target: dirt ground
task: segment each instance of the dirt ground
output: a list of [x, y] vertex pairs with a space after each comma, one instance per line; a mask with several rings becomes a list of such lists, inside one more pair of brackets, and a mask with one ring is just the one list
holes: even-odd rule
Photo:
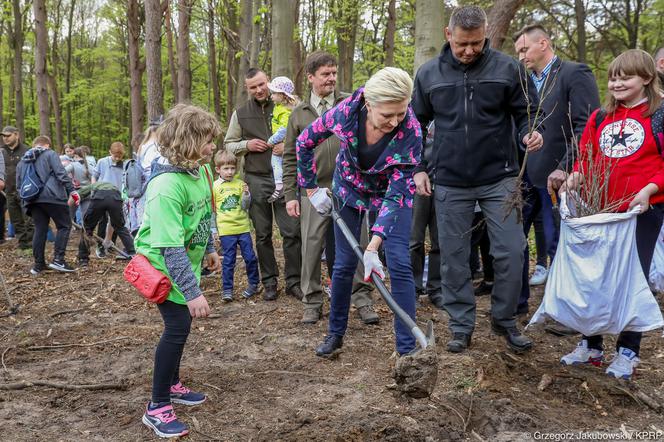
[[[214, 317], [195, 321], [182, 362], [181, 376], [188, 386], [208, 393], [208, 402], [196, 407], [176, 406], [177, 415], [191, 427], [190, 440], [307, 441], [436, 441], [485, 440], [508, 441], [533, 440], [568, 440], [586, 430], [580, 437], [614, 440], [640, 430], [641, 439], [664, 440], [664, 343], [659, 331], [646, 334], [642, 349], [643, 360], [634, 383], [612, 380], [596, 367], [562, 368], [558, 357], [574, 348], [576, 337], [559, 338], [536, 329], [529, 332], [536, 345], [531, 353], [518, 356], [507, 351], [503, 340], [489, 332], [489, 297], [478, 298], [478, 318], [472, 348], [457, 356], [443, 351], [448, 336], [446, 316], [424, 300], [418, 311], [418, 322], [434, 321], [439, 362], [438, 383], [431, 398], [415, 400], [400, 397], [390, 388], [393, 346], [392, 317], [383, 301], [376, 301], [382, 323], [366, 327], [352, 311], [342, 355], [332, 362], [315, 357], [314, 349], [326, 332], [326, 319], [313, 326], [300, 325], [301, 303], [281, 293], [277, 302], [264, 302], [260, 297], [224, 304], [219, 297], [220, 278], [204, 278], [203, 286]], [[0, 440], [15, 441], [49, 440], [136, 441], [156, 438], [139, 420], [150, 395], [153, 352], [163, 327], [157, 309], [143, 301], [122, 278], [123, 263], [107, 259], [92, 260], [89, 269], [71, 274], [47, 273], [36, 278], [29, 275], [31, 259], [18, 253], [12, 241], [0, 246], [0, 266], [10, 298], [21, 307], [18, 314], [0, 318]], [[0, 286], [0, 315], [8, 312], [6, 293]], [[76, 235], [72, 235], [67, 259], [75, 263]], [[73, 389], [75, 385], [100, 385], [119, 389]], [[532, 311], [543, 290], [535, 289]], [[39, 382], [63, 384], [71, 389], [43, 385]], [[238, 271], [237, 298], [243, 279]]]

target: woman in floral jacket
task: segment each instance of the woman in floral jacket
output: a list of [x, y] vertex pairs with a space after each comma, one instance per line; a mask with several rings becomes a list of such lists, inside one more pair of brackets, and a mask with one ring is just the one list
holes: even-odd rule
[[[412, 206], [415, 187], [412, 176], [416, 165], [420, 162], [422, 135], [420, 126], [409, 104], [413, 85], [411, 78], [404, 70], [388, 67], [374, 74], [362, 88], [317, 119], [301, 133], [296, 142], [298, 185], [305, 189], [312, 204], [321, 215], [329, 215], [333, 204], [327, 189], [317, 187], [314, 153], [315, 147], [332, 135], [340, 138], [340, 151], [337, 157], [332, 189], [335, 207], [359, 242], [363, 216], [367, 211], [373, 222], [370, 241], [364, 254], [365, 280], [369, 280], [373, 271], [384, 278], [384, 271], [378, 255], [378, 248], [385, 242], [386, 261], [390, 276], [392, 294], [402, 309], [415, 319], [415, 290], [408, 246], [411, 227]], [[329, 357], [342, 347], [348, 319], [352, 282], [358, 259], [341, 232], [335, 224], [335, 239], [336, 255], [332, 275], [332, 293], [328, 331], [324, 341], [315, 351], [318, 356]], [[397, 318], [395, 322], [396, 348], [400, 356], [414, 350], [415, 341], [406, 325]]]

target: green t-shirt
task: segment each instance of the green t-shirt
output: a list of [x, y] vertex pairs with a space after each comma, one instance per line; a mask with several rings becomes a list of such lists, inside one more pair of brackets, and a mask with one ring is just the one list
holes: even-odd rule
[[[212, 203], [209, 181], [204, 170], [201, 166], [198, 179], [186, 173], [163, 173], [150, 180], [146, 190], [146, 202], [143, 222], [135, 241], [137, 253], [146, 256], [153, 266], [170, 278], [160, 249], [168, 247], [185, 247], [195, 275], [200, 283], [201, 263], [205, 253], [211, 231]], [[174, 282], [167, 299], [177, 304], [186, 304], [186, 300]]]

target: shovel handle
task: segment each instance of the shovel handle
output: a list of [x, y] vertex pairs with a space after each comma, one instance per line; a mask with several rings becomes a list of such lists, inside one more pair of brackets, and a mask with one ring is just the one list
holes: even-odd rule
[[[413, 335], [420, 344], [423, 349], [429, 345], [428, 341], [425, 335], [415, 322], [396, 302], [385, 285], [382, 279], [376, 274], [372, 272], [371, 277], [373, 282], [390, 309], [407, 325]], [[334, 208], [330, 214], [360, 261], [363, 262], [363, 251], [352, 233], [344, 221]]]
[[[109, 247], [124, 258], [131, 258], [131, 256], [126, 253], [118, 248], [115, 244], [113, 244]], [[81, 230], [81, 234], [87, 236], [83, 226], [75, 222], [72, 222], [72, 225], [77, 228]], [[102, 241], [104, 240], [93, 232], [92, 237], [98, 241]]]

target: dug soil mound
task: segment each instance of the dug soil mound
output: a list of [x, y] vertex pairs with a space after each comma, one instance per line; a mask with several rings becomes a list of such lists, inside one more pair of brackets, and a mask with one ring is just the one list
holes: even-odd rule
[[[477, 327], [470, 350], [459, 355], [445, 352], [447, 316], [422, 299], [417, 321], [423, 329], [428, 319], [435, 321], [438, 380], [429, 399], [409, 399], [391, 387], [393, 366], [392, 316], [381, 299], [375, 304], [382, 321], [376, 326], [364, 326], [353, 308], [342, 353], [333, 362], [314, 356], [314, 349], [326, 333], [326, 319], [313, 326], [301, 325], [302, 303], [281, 293], [277, 301], [239, 300], [244, 279], [240, 268], [236, 276], [236, 300], [230, 304], [220, 301], [220, 276], [204, 279], [202, 284], [214, 315], [194, 322], [182, 362], [181, 377], [189, 387], [208, 393], [208, 401], [197, 407], [175, 406], [179, 417], [191, 427], [190, 440], [257, 441], [389, 441], [532, 440], [545, 433], [576, 433], [582, 430], [624, 435], [634, 430], [651, 432], [664, 439], [664, 343], [659, 332], [646, 333], [642, 348], [642, 362], [633, 383], [609, 379], [599, 367], [560, 367], [558, 359], [575, 347], [578, 337], [556, 337], [539, 330], [528, 331], [535, 343], [533, 351], [522, 356], [509, 353], [502, 338], [489, 332], [490, 297], [478, 298]], [[57, 440], [126, 441], [149, 440], [156, 438], [140, 421], [150, 395], [153, 354], [163, 326], [157, 308], [144, 302], [122, 278], [123, 263], [108, 258], [92, 260], [88, 269], [69, 274], [49, 272], [33, 278], [29, 273], [31, 259], [17, 252], [12, 241], [0, 246], [0, 270], [6, 281], [6, 291], [0, 286], [0, 315], [11, 313], [6, 298], [19, 305], [17, 314], [0, 317], [0, 421], [2, 429], [0, 439], [11, 441]], [[75, 262], [76, 235], [72, 235], [68, 259]], [[535, 290], [531, 312], [543, 293], [540, 287]], [[616, 342], [610, 337], [606, 342], [607, 350]]]

